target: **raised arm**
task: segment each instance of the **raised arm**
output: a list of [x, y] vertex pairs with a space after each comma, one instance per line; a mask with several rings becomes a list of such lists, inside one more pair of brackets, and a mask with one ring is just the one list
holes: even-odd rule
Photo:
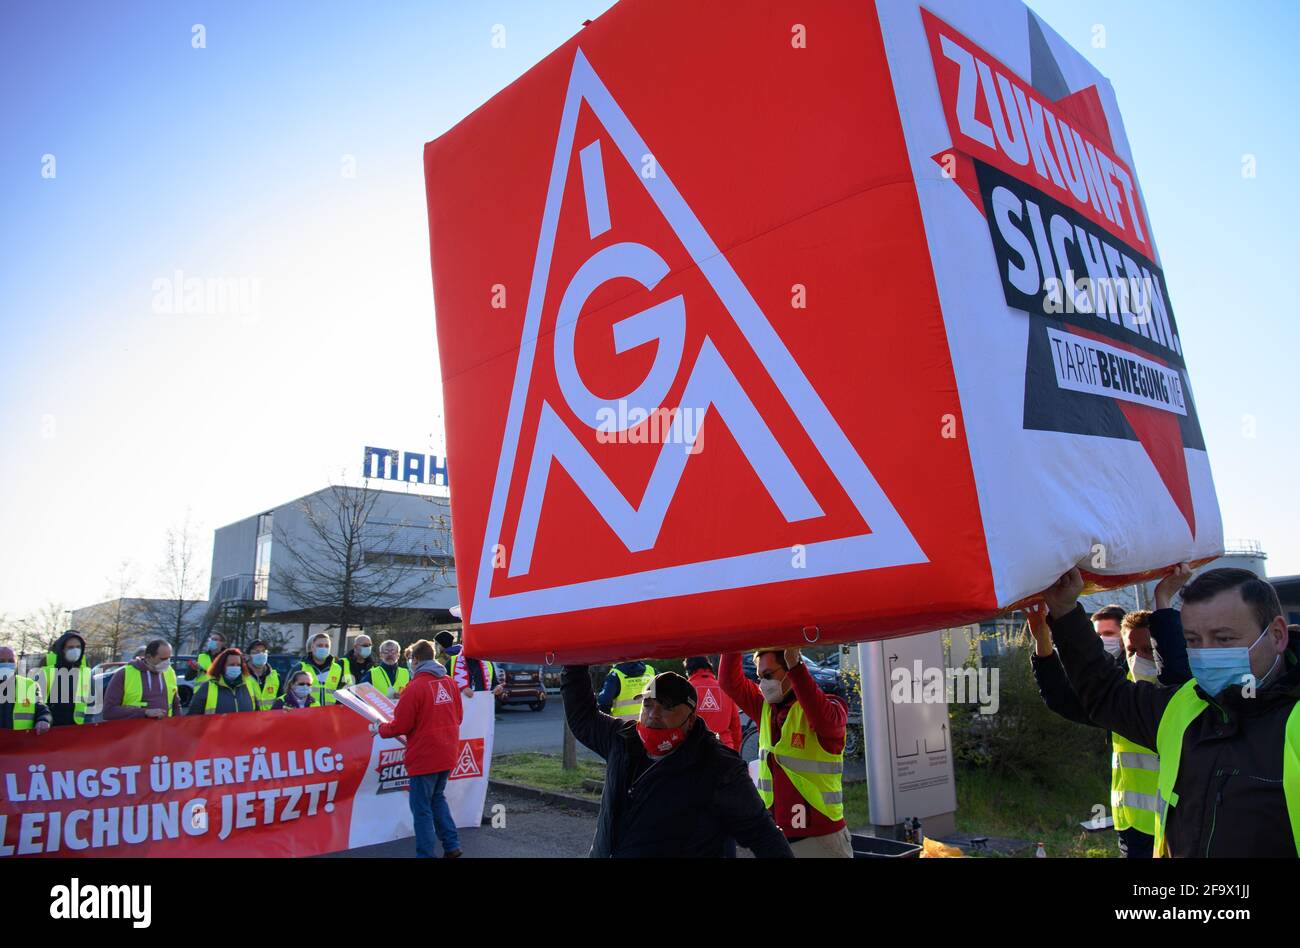
[[602, 758], [607, 758], [611, 746], [621, 728], [620, 721], [598, 709], [591, 688], [588, 666], [565, 666], [561, 678], [561, 693], [568, 725], [577, 740]]
[[760, 689], [745, 677], [743, 669], [743, 661], [741, 653], [722, 653], [719, 660], [718, 680], [724, 691], [748, 717], [757, 723], [761, 720], [762, 707], [764, 702]]
[[1092, 721], [1146, 747], [1154, 747], [1159, 720], [1173, 692], [1145, 682], [1130, 682], [1109, 657], [1082, 607], [1076, 602], [1084, 584], [1079, 570], [1074, 568], [1043, 593], [1049, 608], [1049, 622], [1055, 646], [1066, 674], [1086, 713]]

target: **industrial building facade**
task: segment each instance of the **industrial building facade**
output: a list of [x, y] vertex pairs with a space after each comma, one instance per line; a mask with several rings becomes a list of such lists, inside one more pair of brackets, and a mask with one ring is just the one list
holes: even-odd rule
[[215, 530], [209, 596], [204, 619], [205, 628], [242, 629], [251, 624], [278, 649], [300, 651], [307, 636], [326, 630], [335, 638], [336, 647], [344, 647], [343, 625], [353, 635], [368, 627], [421, 622], [431, 628], [454, 622], [449, 610], [456, 602], [454, 559], [451, 551], [449, 501], [444, 497], [363, 487], [330, 486]]

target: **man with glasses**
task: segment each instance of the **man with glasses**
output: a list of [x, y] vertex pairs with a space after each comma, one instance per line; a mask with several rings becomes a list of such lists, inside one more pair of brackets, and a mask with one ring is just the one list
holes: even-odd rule
[[400, 664], [401, 646], [397, 641], [389, 639], [383, 642], [379, 648], [380, 661], [373, 665], [359, 681], [369, 683], [386, 696], [393, 699], [397, 699], [410, 681], [410, 673], [405, 664]]
[[729, 836], [761, 857], [790, 857], [790, 848], [761, 801], [740, 756], [725, 746], [701, 723], [696, 712], [697, 695], [691, 683], [673, 671], [656, 675], [642, 692], [640, 713], [637, 719], [615, 718], [597, 709], [587, 666], [566, 666], [561, 687], [568, 724], [577, 740], [607, 761], [606, 776], [591, 857], [724, 857]]
[[721, 687], [750, 719], [759, 723], [759, 795], [790, 844], [796, 858], [853, 858], [852, 839], [844, 818], [842, 781], [843, 755], [847, 730], [847, 705], [841, 697], [824, 694], [803, 662], [799, 648], [762, 648], [753, 654], [758, 684], [746, 679], [740, 653], [723, 654], [718, 665]]

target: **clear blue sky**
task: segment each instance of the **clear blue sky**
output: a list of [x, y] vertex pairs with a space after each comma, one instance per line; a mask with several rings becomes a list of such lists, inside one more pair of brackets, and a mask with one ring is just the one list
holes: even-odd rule
[[[102, 598], [121, 560], [135, 561], [142, 593], [150, 591], [166, 528], [190, 513], [202, 527], [205, 560], [212, 528], [313, 490], [357, 463], [364, 443], [442, 451], [421, 155], [422, 147], [611, 5], [606, 0], [499, 3], [22, 2], [0, 5], [0, 207], [0, 405], [0, 524], [0, 615], [15, 616], [51, 599], [76, 607]], [[1294, 4], [1036, 2], [1031, 6], [1114, 82], [1179, 318], [1228, 534], [1262, 540], [1274, 573], [1300, 572], [1300, 523], [1291, 504], [1300, 456], [1291, 371], [1300, 338], [1283, 280], [1294, 270], [1298, 190], [1287, 178], [1300, 145], [1291, 97], [1300, 77], [1291, 49], [1300, 17]], [[257, 311], [190, 316], [155, 312], [154, 280], [186, 277], [243, 279], [259, 291]], [[1256, 155], [1257, 177], [1242, 178], [1242, 155]], [[193, 24], [206, 27], [206, 49], [191, 47]], [[1094, 24], [1106, 27], [1106, 47], [1091, 47]], [[40, 175], [46, 154], [55, 158], [55, 178]], [[491, 45], [497, 23], [505, 28], [505, 48]]]

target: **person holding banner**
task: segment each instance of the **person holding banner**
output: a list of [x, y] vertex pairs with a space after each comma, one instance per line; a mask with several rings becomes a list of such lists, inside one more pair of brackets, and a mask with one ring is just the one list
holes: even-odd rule
[[330, 651], [332, 640], [327, 633], [318, 633], [308, 641], [308, 653], [301, 663], [301, 668], [314, 677], [316, 683], [314, 693], [317, 704], [324, 706], [333, 706], [336, 702], [334, 694], [338, 689], [354, 683], [347, 659], [334, 657]]
[[434, 835], [443, 845], [443, 858], [459, 858], [462, 852], [456, 825], [444, 794], [451, 771], [456, 764], [463, 710], [460, 692], [449, 679], [443, 666], [434, 660], [434, 644], [422, 638], [411, 646], [411, 658], [415, 674], [398, 701], [391, 721], [370, 727], [383, 738], [405, 738], [405, 764], [409, 778], [409, 805], [413, 817], [417, 857], [432, 858], [435, 854]]
[[1053, 643], [1071, 685], [1090, 719], [1135, 743], [1155, 750], [1159, 758], [1154, 850], [1158, 857], [1296, 857], [1300, 852], [1300, 671], [1288, 646], [1289, 631], [1276, 589], [1247, 569], [1222, 568], [1206, 571], [1183, 588], [1181, 618], [1192, 678], [1176, 689], [1131, 680], [1110, 660], [1078, 600], [1085, 582], [1075, 567], [1044, 591]]
[[0, 730], [31, 730], [38, 736], [46, 733], [51, 727], [52, 717], [50, 709], [43, 703], [36, 680], [16, 674], [17, 665], [15, 651], [11, 648], [3, 645], [0, 649]]
[[399, 663], [401, 655], [401, 646], [397, 641], [389, 639], [383, 642], [379, 649], [379, 662], [375, 663], [363, 676], [359, 677], [358, 683], [369, 683], [387, 697], [397, 699], [410, 681], [410, 670], [404, 665]]
[[314, 678], [307, 672], [299, 669], [294, 671], [288, 676], [283, 696], [275, 700], [271, 706], [272, 710], [292, 710], [318, 706], [313, 694]]
[[568, 724], [577, 740], [607, 761], [606, 775], [591, 858], [724, 858], [729, 837], [752, 850], [756, 857], [791, 857], [791, 849], [754, 789], [742, 757], [720, 743], [696, 713], [697, 693], [688, 680], [673, 672], [660, 673], [642, 690], [640, 717], [628, 721], [600, 711], [591, 690], [588, 666], [565, 666], [560, 685]]
[[464, 697], [469, 700], [476, 691], [491, 691], [497, 698], [504, 693], [504, 684], [499, 680], [494, 663], [466, 656], [463, 652], [463, 646], [458, 644], [450, 631], [442, 630], [435, 635], [434, 640], [440, 647], [449, 676], [454, 680]]
[[844, 820], [842, 793], [843, 752], [847, 726], [847, 705], [841, 697], [823, 694], [804, 662], [799, 649], [760, 648], [754, 655], [758, 686], [745, 677], [740, 653], [727, 653], [720, 657], [720, 678], [723, 689], [759, 727], [759, 794], [798, 857], [853, 858], [852, 841]]
[[[1116, 657], [1107, 639], [1109, 615], [1102, 609], [1091, 618], [1107, 653], [1129, 681], [1147, 681], [1168, 688], [1178, 688], [1191, 677], [1179, 613], [1170, 607], [1173, 597], [1192, 574], [1188, 563], [1177, 564], [1155, 587], [1156, 612], [1140, 611], [1124, 614], [1118, 626], [1123, 651]], [[1159, 762], [1154, 750], [1135, 743], [1117, 733], [1112, 733], [1111, 786], [1112, 817], [1121, 855], [1125, 858], [1152, 858], [1156, 817], [1156, 787]], [[1045, 603], [1034, 602], [1024, 605], [1029, 632], [1035, 644], [1030, 665], [1041, 696], [1049, 709], [1074, 723], [1097, 726], [1086, 714], [1052, 646]]]
[[187, 711], [187, 715], [209, 715], [258, 710], [252, 689], [245, 678], [244, 657], [240, 650], [232, 647], [224, 650], [215, 657], [210, 666], [208, 679], [196, 686]]
[[77, 630], [69, 630], [55, 640], [46, 655], [43, 664], [34, 670], [33, 677], [40, 686], [42, 696], [52, 715], [52, 726], [83, 725], [91, 686], [91, 669], [85, 653], [85, 638]]
[[255, 640], [247, 646], [249, 659], [246, 680], [253, 694], [257, 710], [270, 710], [280, 692], [279, 673], [269, 664], [269, 646], [263, 640]]
[[165, 639], [154, 639], [146, 645], [144, 653], [114, 673], [105, 691], [103, 719], [107, 721], [135, 719], [160, 719], [181, 715], [181, 708], [175, 671], [171, 667], [172, 647]]

